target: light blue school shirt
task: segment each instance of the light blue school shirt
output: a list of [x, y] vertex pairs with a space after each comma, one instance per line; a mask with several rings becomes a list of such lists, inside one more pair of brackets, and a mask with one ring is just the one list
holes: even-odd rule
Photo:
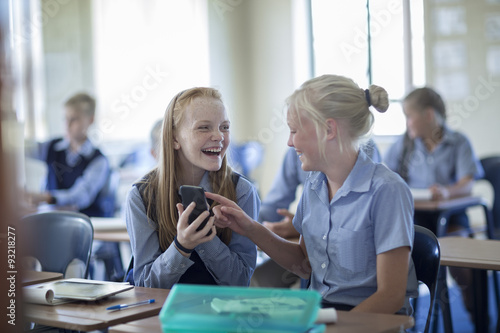
[[[408, 178], [407, 183], [412, 188], [428, 188], [434, 184], [438, 184], [446, 186], [454, 184], [464, 177], [469, 175], [476, 179], [482, 178], [484, 172], [479, 160], [475, 154], [471, 144], [467, 138], [462, 134], [444, 127], [444, 133], [441, 141], [432, 152], [427, 149], [422, 139], [417, 137], [414, 141], [414, 147], [412, 152], [409, 156], [408, 171]], [[393, 171], [399, 171], [399, 165], [404, 146], [404, 136], [402, 136], [388, 149], [383, 162]]]
[[[299, 186], [304, 183], [309, 173], [301, 169], [302, 164], [294, 148], [290, 148], [286, 153], [280, 169], [273, 182], [271, 188], [266, 197], [262, 202], [261, 208], [259, 214], [259, 222], [265, 221], [274, 222], [281, 221], [284, 217], [277, 213], [277, 209], [289, 209], [290, 204], [296, 200], [296, 191]], [[375, 162], [381, 162], [381, 155], [374, 141], [370, 139], [360, 148]]]
[[[303, 236], [312, 270], [310, 288], [319, 291], [325, 301], [339, 303], [355, 306], [373, 294], [377, 290], [376, 269], [376, 256], [390, 250], [406, 246], [412, 248], [414, 237], [413, 214], [413, 201], [409, 188], [399, 176], [383, 165], [375, 163], [360, 151], [354, 167], [341, 187], [330, 202], [326, 175], [320, 172], [312, 172], [306, 181], [293, 223], [298, 232]], [[409, 297], [416, 297], [418, 284], [413, 263], [410, 259], [405, 303], [400, 313], [412, 314]]]
[[[125, 216], [127, 228], [130, 238], [132, 253], [134, 257], [134, 279], [135, 285], [139, 286], [170, 289], [194, 262], [180, 254], [173, 243], [163, 253], [160, 247], [158, 233], [155, 228], [156, 223], [147, 217], [146, 210], [137, 186], [133, 186], [128, 192], [125, 209]], [[246, 237], [233, 232], [229, 245], [225, 244], [217, 237], [208, 242], [199, 244], [195, 249], [211, 274], [219, 285], [248, 286], [256, 264], [256, 245]], [[260, 200], [254, 186], [243, 177], [240, 177], [236, 188], [237, 200], [238, 205], [253, 219], [257, 217], [260, 204]], [[212, 191], [207, 171], [203, 177], [199, 185], [207, 191]]]

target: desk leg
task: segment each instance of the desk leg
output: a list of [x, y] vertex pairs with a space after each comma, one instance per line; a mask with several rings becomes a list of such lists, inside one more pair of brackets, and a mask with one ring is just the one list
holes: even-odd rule
[[[447, 274], [447, 269], [445, 266], [441, 266], [439, 270], [438, 277], [435, 305], [438, 305], [441, 310], [443, 318], [444, 330], [445, 333], [453, 333], [453, 328], [451, 314], [449, 293], [446, 280]], [[436, 332], [438, 316], [437, 306], [435, 306], [433, 312], [434, 328], [433, 332]]]
[[475, 332], [477, 333], [488, 332], [489, 326], [488, 298], [487, 283], [487, 271], [485, 270], [474, 269], [473, 272], [474, 303], [475, 304], [474, 311], [474, 316]]

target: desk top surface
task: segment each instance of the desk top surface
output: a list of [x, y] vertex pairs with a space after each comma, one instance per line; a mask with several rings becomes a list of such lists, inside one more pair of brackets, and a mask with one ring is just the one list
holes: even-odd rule
[[[369, 332], [373, 333], [390, 332], [400, 332], [401, 328], [406, 329], [414, 326], [414, 321], [412, 317], [397, 315], [345, 312], [347, 311], [337, 311], [338, 315], [338, 321], [334, 324], [327, 325], [326, 333], [364, 333]], [[141, 333], [143, 332], [158, 333], [162, 332], [158, 316], [154, 316], [141, 320], [134, 321], [129, 323], [115, 326], [109, 328], [109, 333]]]
[[23, 271], [22, 274], [22, 284], [23, 286], [27, 286], [35, 284], [47, 282], [55, 280], [62, 279], [63, 275], [62, 273], [51, 272], [37, 271]]
[[493, 270], [500, 270], [500, 241], [496, 240], [486, 240], [458, 237], [441, 237], [439, 240], [441, 251], [441, 265], [448, 266]]
[[[152, 316], [158, 315], [168, 295], [169, 290], [152, 288], [134, 287], [134, 289], [94, 302], [80, 302], [67, 303], [54, 306], [34, 304], [24, 304], [25, 316], [27, 320], [44, 325], [74, 330], [87, 331], [97, 330]], [[114, 311], [106, 310], [106, 308], [113, 305], [137, 302], [154, 298], [155, 303]]]
[[415, 210], [430, 211], [436, 211], [455, 208], [460, 207], [468, 207], [477, 205], [482, 204], [483, 200], [481, 197], [473, 196], [466, 196], [462, 197], [458, 197], [445, 200], [414, 200], [414, 206]]

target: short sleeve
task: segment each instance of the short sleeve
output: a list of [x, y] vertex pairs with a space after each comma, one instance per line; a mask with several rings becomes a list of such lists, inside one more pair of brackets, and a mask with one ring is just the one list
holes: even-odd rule
[[376, 251], [376, 255], [403, 246], [408, 246], [412, 247], [414, 230], [413, 223], [413, 211], [414, 213], [413, 199], [409, 188], [402, 179], [393, 174], [384, 176], [385, 182], [374, 192], [374, 199], [371, 210], [373, 222]]

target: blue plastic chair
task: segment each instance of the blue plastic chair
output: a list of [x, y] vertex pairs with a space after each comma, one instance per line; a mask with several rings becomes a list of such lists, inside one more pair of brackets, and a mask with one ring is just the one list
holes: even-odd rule
[[20, 227], [24, 242], [22, 250], [23, 256], [36, 258], [40, 263], [43, 271], [56, 272], [65, 274], [67, 267], [73, 259], [79, 259], [85, 266], [82, 278], [86, 278], [88, 273], [89, 260], [91, 255], [93, 236], [93, 228], [89, 217], [81, 213], [66, 211], [53, 211], [51, 212], [37, 213], [23, 217], [20, 222]]
[[412, 258], [417, 276], [417, 280], [425, 284], [429, 290], [430, 294], [430, 304], [425, 327], [424, 332], [425, 333], [429, 332], [429, 329], [435, 300], [438, 274], [440, 265], [440, 248], [439, 243], [435, 235], [429, 230], [421, 226], [415, 225], [415, 230], [414, 243], [412, 253]]

